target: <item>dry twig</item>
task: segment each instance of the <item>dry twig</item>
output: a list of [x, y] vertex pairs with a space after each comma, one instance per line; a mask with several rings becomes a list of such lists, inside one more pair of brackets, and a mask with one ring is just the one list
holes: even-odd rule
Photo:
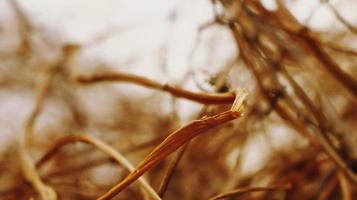
[[237, 189], [221, 194], [220, 194], [209, 199], [210, 200], [216, 200], [228, 198], [243, 194], [247, 193], [256, 192], [270, 191], [283, 190], [281, 191], [287, 190], [291, 187], [289, 186], [268, 186], [266, 187], [253, 187], [241, 188]]
[[208, 130], [230, 121], [237, 118], [243, 114], [244, 106], [244, 102], [248, 93], [244, 90], [239, 90], [236, 95], [236, 99], [232, 106], [231, 110], [209, 117], [205, 117], [199, 120], [196, 120], [172, 133], [147, 156], [136, 168], [134, 172], [130, 174], [122, 181], [107, 192], [107, 193], [97, 199], [104, 200], [110, 199], [118, 194], [141, 176], [147, 171], [160, 162], [170, 154], [176, 150], [181, 146], [200, 134]]
[[90, 84], [100, 82], [127, 82], [136, 84], [150, 88], [167, 92], [174, 96], [187, 99], [201, 103], [206, 104], [228, 104], [233, 102], [235, 97], [233, 92], [215, 94], [207, 93], [199, 93], [193, 92], [176, 87], [166, 84], [162, 84], [156, 81], [140, 76], [126, 73], [116, 72], [102, 72], [89, 76], [80, 76], [76, 79], [81, 83]]
[[[65, 137], [64, 137], [57, 141], [53, 147], [37, 162], [36, 167], [38, 168], [40, 167], [58, 152], [64, 146], [71, 143], [79, 142], [83, 142], [92, 145], [107, 154], [121, 165], [125, 167], [129, 172], [133, 172], [134, 168], [132, 164], [120, 153], [116, 150], [107, 144], [94, 137], [93, 137], [86, 135], [73, 135]], [[152, 199], [160, 200], [161, 199], [143, 177], [141, 177], [140, 179], [139, 177], [139, 182], [144, 190], [146, 192], [152, 197]], [[144, 197], [145, 195], [146, 193], [144, 193]]]

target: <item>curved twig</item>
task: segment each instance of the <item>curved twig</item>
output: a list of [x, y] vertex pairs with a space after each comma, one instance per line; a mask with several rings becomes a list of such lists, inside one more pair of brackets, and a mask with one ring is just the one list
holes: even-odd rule
[[40, 81], [37, 85], [36, 92], [37, 92], [36, 97], [35, 104], [34, 108], [29, 117], [26, 123], [25, 130], [25, 135], [20, 143], [19, 148], [19, 155], [21, 162], [21, 167], [24, 175], [26, 179], [32, 184], [43, 200], [56, 200], [57, 196], [56, 192], [50, 187], [45, 184], [41, 179], [35, 168], [34, 161], [29, 152], [29, 147], [30, 149], [33, 133], [33, 128], [37, 118], [42, 109], [43, 102], [48, 91], [50, 86], [50, 81], [53, 75], [53, 71], [50, 70], [45, 73], [43, 77], [44, 79]]
[[344, 174], [340, 172], [337, 173], [339, 174], [337, 174], [340, 185], [342, 195], [342, 199], [345, 200], [352, 200], [352, 196], [351, 187], [349, 181], [345, 175], [346, 174]]
[[[128, 171], [133, 172], [134, 170], [134, 166], [121, 154], [116, 150], [107, 144], [94, 137], [93, 137], [86, 135], [71, 135], [62, 138], [56, 142], [54, 146], [37, 162], [36, 167], [38, 168], [40, 167], [47, 161], [52, 157], [64, 146], [68, 144], [80, 141], [81, 142], [92, 145], [97, 148], [99, 149], [108, 155], [121, 165], [123, 165]], [[142, 176], [140, 179], [139, 177], [139, 183], [140, 183], [142, 187], [152, 198], [156, 200], [160, 200], [161, 199], [154, 190], [147, 182]]]
[[87, 76], [82, 75], [77, 77], [77, 81], [84, 84], [91, 84], [101, 82], [127, 82], [137, 84], [152, 89], [164, 91], [169, 93], [174, 96], [191, 100], [199, 103], [208, 104], [229, 104], [233, 102], [235, 97], [234, 92], [210, 94], [212, 93], [203, 93], [193, 92], [186, 90], [167, 84], [162, 84], [154, 80], [149, 79], [144, 77], [132, 74], [125, 73], [119, 72], [112, 72], [106, 71], [108, 72], [101, 72], [93, 75]]
[[353, 56], [357, 56], [357, 51], [353, 49], [350, 48], [346, 48], [335, 44], [330, 42], [324, 41], [318, 40], [320, 39], [315, 39], [316, 43], [320, 44], [322, 46], [337, 52], [344, 53], [342, 54]]
[[339, 13], [335, 7], [331, 5], [327, 0], [326, 2], [327, 6], [328, 6], [338, 20], [339, 21], [351, 32], [356, 35], [357, 35], [357, 28], [355, 27], [351, 24]]

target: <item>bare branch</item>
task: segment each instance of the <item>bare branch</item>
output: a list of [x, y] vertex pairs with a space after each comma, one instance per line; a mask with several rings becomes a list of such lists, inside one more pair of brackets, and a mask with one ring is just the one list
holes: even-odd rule
[[215, 94], [207, 93], [199, 93], [193, 92], [186, 90], [173, 86], [166, 84], [162, 84], [156, 81], [140, 76], [126, 73], [118, 72], [103, 72], [88, 76], [78, 76], [77, 79], [80, 83], [91, 84], [101, 82], [125, 82], [137, 84], [146, 87], [153, 89], [167, 92], [174, 96], [205, 104], [227, 104], [232, 103], [235, 97], [234, 93], [230, 92], [226, 93], [219, 93]]

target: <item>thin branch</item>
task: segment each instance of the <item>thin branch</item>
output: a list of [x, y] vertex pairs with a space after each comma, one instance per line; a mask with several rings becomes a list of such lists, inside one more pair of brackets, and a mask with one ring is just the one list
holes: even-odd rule
[[339, 65], [318, 45], [317, 44], [314, 39], [306, 34], [291, 34], [293, 38], [301, 42], [301, 45], [305, 48], [307, 52], [313, 55], [317, 58], [316, 60], [329, 72], [331, 76], [337, 80], [337, 82], [341, 84], [345, 88], [356, 98], [357, 98], [357, 80], [341, 69]]
[[292, 87], [294, 92], [303, 104], [307, 108], [317, 121], [322, 133], [325, 134], [326, 130], [331, 128], [329, 126], [330, 124], [323, 111], [320, 107], [315, 106], [313, 102], [308, 96], [303, 89], [293, 78], [286, 70], [283, 66], [282, 68], [281, 66], [280, 71], [287, 80]]
[[[165, 193], [174, 174], [176, 170], [181, 159], [185, 153], [187, 149], [190, 144], [190, 141], [189, 141], [180, 148], [180, 149], [176, 154], [174, 158], [170, 161], [169, 166], [168, 166], [163, 178], [162, 179], [160, 184], [158, 193], [161, 198], [163, 198]], [[208, 106], [204, 106], [201, 110], [198, 116], [198, 119], [204, 116], [204, 114], [206, 111]]]
[[288, 186], [276, 186], [258, 187], [249, 187], [236, 189], [222, 194], [220, 194], [209, 199], [210, 200], [216, 200], [228, 198], [243, 194], [248, 193], [254, 192], [271, 191], [284, 191], [289, 189], [290, 188], [289, 184]]
[[176, 154], [174, 158], [172, 158], [172, 160], [167, 168], [167, 170], [160, 184], [159, 188], [158, 193], [161, 198], [163, 198], [165, 193], [167, 189], [171, 179], [174, 173], [177, 168], [177, 166], [185, 152], [189, 144], [189, 142], [182, 146], [181, 149]]
[[335, 190], [338, 182], [338, 180], [336, 175], [334, 175], [333, 178], [332, 178], [326, 182], [327, 181], [325, 181], [321, 183], [323, 187], [322, 187], [320, 192], [318, 196], [317, 195], [317, 199], [322, 200], [328, 200]]
[[[334, 77], [341, 80], [343, 85], [348, 85], [349, 88], [351, 92], [357, 94], [357, 82], [351, 77], [340, 69], [338, 65], [314, 42], [310, 34], [304, 33], [307, 31], [301, 31], [297, 32], [287, 28], [287, 30], [292, 38], [300, 42], [300, 45], [304, 47], [313, 54], [322, 65], [331, 70], [330, 72], [334, 71]], [[336, 150], [332, 148], [330, 143], [326, 137], [321, 129], [315, 132], [316, 134], [312, 135], [308, 129], [304, 125], [301, 121], [296, 119], [288, 113], [290, 112], [287, 111], [285, 116], [282, 116], [283, 119], [289, 119], [289, 122], [291, 122], [295, 129], [303, 133], [313, 142], [319, 146], [321, 146], [325, 152], [342, 172], [355, 182], [357, 182], [357, 175], [336, 151]], [[267, 67], [263, 63], [257, 62], [260, 58], [254, 58], [256, 53], [250, 50], [254, 45], [250, 45], [248, 37], [246, 37], [240, 27], [236, 27], [235, 25], [231, 25], [231, 29], [239, 45], [245, 51], [242, 51], [242, 56], [244, 60], [251, 68], [256, 76], [259, 86], [263, 91], [268, 92], [266, 95], [269, 99], [269, 91], [265, 91], [264, 86], [262, 82], [263, 77], [260, 74], [258, 69]], [[283, 10], [287, 16], [292, 16], [290, 12], [286, 8], [282, 7]], [[276, 111], [281, 115], [282, 109], [278, 111], [276, 105], [275, 107]], [[261, 5], [259, 9], [264, 9]], [[268, 12], [263, 10], [262, 12]]]
[[125, 82], [137, 84], [152, 89], [164, 91], [169, 93], [174, 96], [205, 104], [229, 104], [233, 102], [235, 97], [234, 92], [211, 94], [213, 93], [203, 93], [193, 92], [186, 90], [167, 84], [162, 84], [154, 80], [149, 79], [141, 76], [125, 73], [119, 72], [102, 72], [89, 76], [84, 76], [84, 75], [77, 77], [77, 81], [84, 84], [91, 84], [101, 82]]
[[34, 187], [40, 195], [41, 199], [46, 200], [56, 200], [57, 196], [54, 190], [50, 187], [43, 183], [40, 177], [35, 168], [34, 162], [29, 152], [30, 147], [33, 134], [33, 128], [38, 115], [41, 111], [43, 103], [45, 97], [48, 92], [50, 85], [50, 81], [52, 77], [53, 73], [52, 71], [46, 71], [46, 73], [43, 77], [44, 79], [40, 81], [37, 85], [37, 91], [34, 109], [31, 113], [29, 118], [27, 121], [25, 128], [25, 135], [20, 143], [19, 150], [19, 155], [21, 162], [21, 166], [23, 173], [25, 177]]
[[328, 48], [334, 51], [339, 52], [344, 54], [353, 56], [357, 56], [357, 51], [353, 49], [349, 48], [344, 48], [346, 47], [339, 46], [330, 42], [327, 42], [321, 41], [317, 39], [315, 39], [316, 42], [324, 47]]
[[288, 73], [285, 68], [281, 67], [281, 71], [288, 81], [292, 87], [296, 95], [307, 108], [307, 110], [311, 111], [311, 115], [315, 118], [318, 124], [319, 132], [316, 137], [320, 140], [320, 144], [325, 148], [325, 150], [336, 164], [340, 166], [340, 170], [351, 177], [353, 179], [357, 178], [355, 173], [348, 166], [342, 158], [340, 157], [331, 143], [333, 143], [328, 139], [333, 138], [340, 142], [342, 142], [336, 138], [336, 134], [335, 127], [332, 126], [330, 122], [326, 117], [324, 113], [321, 109], [314, 105], [311, 99], [307, 95], [304, 91]]
[[[62, 138], [56, 142], [54, 146], [39, 160], [36, 165], [37, 168], [41, 167], [42, 165], [52, 157], [64, 146], [71, 143], [78, 142], [83, 142], [92, 145], [97, 148], [99, 149], [108, 155], [121, 165], [125, 167], [129, 172], [133, 172], [134, 171], [134, 167], [125, 157], [112, 147], [96, 138], [86, 135], [70, 135], [72, 136], [67, 136]], [[147, 182], [142, 176], [140, 179], [139, 177], [139, 182], [144, 190], [149, 193], [151, 197], [156, 200], [160, 200], [161, 199], [154, 190]], [[145, 197], [145, 192], [144, 195]]]
[[235, 119], [241, 116], [245, 108], [245, 104], [244, 104], [247, 94], [246, 90], [239, 90], [236, 96], [236, 99], [232, 106], [231, 110], [209, 117], [204, 117], [200, 120], [196, 120], [181, 128], [171, 134], [148, 155], [136, 168], [133, 173], [131, 173], [122, 181], [109, 190], [109, 191], [102, 196], [97, 199], [99, 200], [106, 200], [114, 198], [118, 194], [140, 177], [147, 171], [159, 163], [169, 155], [183, 145], [195, 137], [211, 129]]
[[[285, 6], [282, 2], [279, 5], [279, 10], [285, 17], [286, 23], [279, 23], [277, 17], [270, 15], [271, 21], [278, 22], [281, 27], [287, 32], [292, 39], [296, 41], [296, 42], [308, 55], [312, 55], [316, 58], [315, 61], [319, 63], [332, 77], [356, 98], [357, 98], [357, 80], [341, 69], [340, 65], [329, 55], [325, 51], [318, 43], [315, 35], [308, 28], [303, 26], [299, 23]], [[292, 28], [291, 25], [292, 23], [297, 29]], [[264, 9], [262, 6], [259, 8]]]
[[27, 180], [30, 182], [39, 194], [41, 199], [44, 200], [56, 200], [57, 198], [56, 192], [50, 187], [45, 184], [41, 179], [35, 168], [34, 162], [32, 158], [29, 154], [29, 153], [25, 147], [25, 144], [21, 143], [20, 145], [19, 152], [21, 163], [22, 172]]
[[57, 196], [54, 190], [50, 187], [44, 184], [36, 170], [34, 162], [30, 154], [30, 149], [32, 141], [34, 137], [33, 132], [36, 120], [37, 120], [38, 116], [42, 110], [44, 101], [46, 96], [49, 92], [51, 85], [52, 80], [58, 69], [60, 69], [66, 62], [68, 58], [69, 54], [64, 54], [58, 61], [55, 66], [50, 66], [50, 68], [44, 70], [44, 74], [40, 77], [39, 81], [36, 85], [36, 96], [34, 108], [31, 113], [26, 123], [25, 128], [25, 133], [24, 138], [20, 138], [19, 155], [21, 162], [21, 167], [26, 180], [30, 182], [35, 188], [40, 195], [42, 200], [56, 200]]
[[327, 0], [326, 3], [326, 4], [333, 13], [338, 20], [351, 32], [356, 35], [357, 35], [357, 28], [355, 27], [351, 24], [339, 13], [335, 7], [331, 5]]
[[349, 181], [343, 173], [339, 172], [338, 173], [338, 179], [339, 181], [342, 194], [342, 199], [345, 200], [352, 200], [352, 196], [351, 187]]
[[49, 92], [51, 79], [52, 79], [54, 74], [52, 70], [47, 70], [43, 76], [42, 76], [37, 84], [36, 89], [36, 95], [35, 104], [33, 109], [27, 121], [25, 128], [25, 144], [27, 147], [31, 145], [31, 141], [33, 137], [33, 131], [36, 119], [42, 110], [43, 106], [43, 103], [48, 92]]
[[[158, 194], [159, 192], [160, 197], [163, 197], [172, 178], [174, 173], [177, 168], [179, 162], [186, 151], [187, 148], [190, 143], [188, 142], [177, 152], [176, 156], [172, 159], [164, 176], [160, 184], [159, 190]], [[225, 66], [221, 73], [219, 75], [215, 84], [215, 88], [217, 92], [218, 91], [225, 85], [225, 81], [226, 77], [236, 62], [238, 60], [234, 60], [234, 62], [228, 64], [230, 65], [226, 66]], [[205, 105], [201, 110], [197, 118], [201, 118], [206, 112], [209, 106]]]
[[28, 18], [17, 1], [18, 0], [9, 0], [9, 4], [12, 6], [16, 16], [18, 25], [19, 33], [21, 40], [21, 42], [17, 50], [20, 55], [26, 55], [29, 53], [30, 49], [30, 35], [33, 30], [33, 28]]
[[[87, 169], [90, 168], [109, 162], [113, 161], [112, 160], [111, 158], [100, 158], [100, 159], [89, 161], [87, 163], [76, 166], [58, 170], [57, 171], [53, 171], [45, 175], [43, 179], [46, 180], [52, 177], [57, 177], [76, 172], [82, 172]], [[165, 138], [163, 137], [158, 137], [148, 141], [135, 146], [122, 149], [121, 152], [124, 153], [131, 154], [157, 144]], [[27, 185], [26, 182], [22, 181], [22, 183], [18, 183], [16, 186], [10, 187], [7, 189], [0, 190], [0, 196], [15, 192], [17, 190]], [[42, 166], [46, 161], [43, 161], [44, 159], [47, 160], [50, 158], [46, 158], [42, 157], [36, 164], [36, 168], [38, 168]], [[67, 140], [62, 138], [61, 140]], [[54, 155], [57, 152], [53, 152]], [[58, 139], [57, 144], [59, 141]], [[65, 145], [67, 144], [62, 144]], [[60, 149], [56, 150], [57, 151]]]
[[[331, 148], [331, 146], [325, 136], [319, 131], [313, 136], [317, 137], [315, 139], [310, 132], [306, 127], [304, 123], [294, 117], [292, 113], [287, 110], [280, 102], [276, 102], [278, 103], [274, 103], [274, 109], [276, 110], [280, 117], [287, 121], [298, 131], [308, 138], [314, 145], [321, 146], [325, 152], [331, 159], [349, 178], [355, 182], [357, 182], [357, 175], [347, 164], [335, 150]], [[267, 77], [262, 75], [262, 73], [266, 73], [271, 76], [275, 75], [265, 68], [264, 63], [257, 61], [260, 61], [256, 52], [251, 50], [255, 46], [250, 44], [247, 38], [244, 34], [240, 27], [238, 27], [235, 25], [230, 25], [231, 31], [232, 31], [237, 43], [242, 49], [242, 57], [245, 62], [252, 70], [256, 77], [259, 86], [264, 93], [267, 99], [274, 101], [275, 97], [271, 95], [271, 89], [266, 89], [263, 83], [264, 79], [268, 80], [272, 82], [275, 80], [275, 84], [278, 84], [275, 77]], [[315, 43], [310, 45], [316, 45]], [[279, 88], [279, 86], [273, 86]], [[357, 86], [356, 91], [357, 93]]]

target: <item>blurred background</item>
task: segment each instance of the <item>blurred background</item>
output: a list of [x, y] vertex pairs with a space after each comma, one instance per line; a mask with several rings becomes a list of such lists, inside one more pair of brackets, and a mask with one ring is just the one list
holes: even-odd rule
[[[144, 176], [151, 186], [165, 199], [206, 199], [237, 188], [259, 186], [288, 185], [290, 189], [239, 195], [239, 199], [357, 199], [354, 173], [357, 169], [357, 127], [357, 84], [357, 0], [288, 0], [284, 1], [172, 0], [127, 1], [123, 0], [78, 0], [66, 1], [44, 0], [0, 0], [0, 199], [39, 199], [38, 193], [23, 176], [18, 149], [33, 116], [31, 146], [28, 151], [35, 163], [62, 137], [79, 134], [90, 135], [105, 142], [120, 152], [135, 166], [156, 146], [173, 131], [202, 116], [215, 114], [228, 110], [230, 105], [206, 105], [175, 97], [167, 93], [125, 82], [109, 82], [85, 84], [76, 81], [76, 77], [107, 71], [134, 74], [196, 92], [219, 93], [231, 91], [238, 87], [246, 88], [249, 94], [245, 116], [212, 130], [192, 140], [189, 145], [168, 157]], [[38, 171], [44, 183], [52, 187], [60, 199], [95, 199], [128, 175], [126, 170], [92, 146], [78, 142], [65, 146]], [[139, 186], [134, 184], [120, 194], [116, 199], [144, 199]], [[174, 161], [178, 161], [164, 191], [162, 179]], [[238, 36], [240, 29], [248, 44], [241, 44]], [[265, 76], [275, 77], [273, 83], [265, 80]], [[255, 63], [265, 63], [267, 67], [254, 67]], [[327, 67], [331, 64], [339, 69]]]

